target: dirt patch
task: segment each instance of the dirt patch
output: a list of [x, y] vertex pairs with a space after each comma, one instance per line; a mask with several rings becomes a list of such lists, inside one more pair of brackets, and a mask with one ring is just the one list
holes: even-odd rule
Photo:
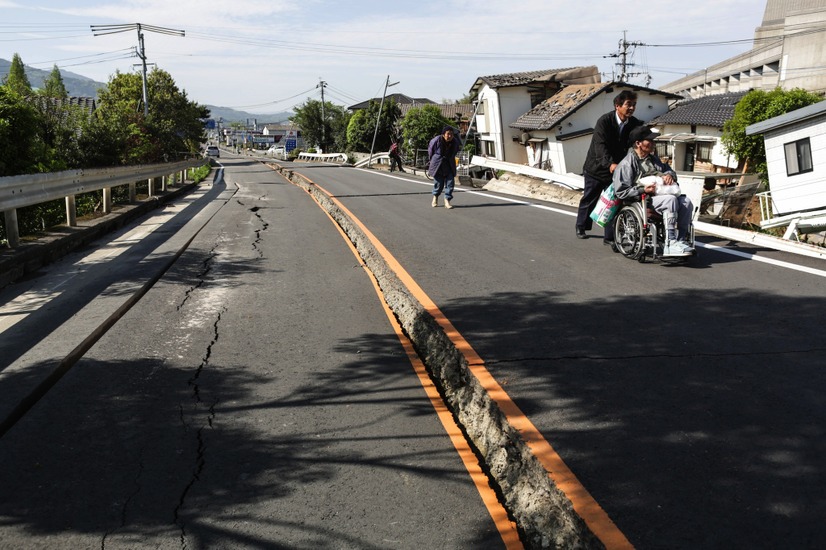
[[507, 173], [499, 178], [492, 180], [485, 185], [484, 189], [528, 198], [572, 206], [577, 206], [582, 195], [581, 191], [573, 190], [529, 176]]

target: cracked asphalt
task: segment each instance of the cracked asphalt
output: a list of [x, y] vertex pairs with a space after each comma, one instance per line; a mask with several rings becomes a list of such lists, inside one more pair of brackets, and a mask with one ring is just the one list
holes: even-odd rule
[[[38, 277], [3, 289], [4, 304], [14, 296], [49, 296], [52, 315], [63, 320], [52, 337], [35, 329], [51, 313], [35, 309], [4, 333], [5, 354], [0, 389], [10, 400], [25, 393], [78, 339], [93, 329], [192, 237], [192, 241], [163, 275], [0, 440], [0, 548], [497, 548], [505, 545], [411, 367], [364, 270], [328, 218], [305, 192], [251, 163], [226, 178], [226, 187], [206, 188], [189, 230], [181, 217], [175, 243], [161, 237], [171, 226], [142, 237], [146, 245], [116, 274], [109, 262], [97, 258], [80, 276], [93, 284], [75, 296], [49, 294], [57, 277], [77, 272], [90, 250], [70, 256]], [[97, 251], [120, 248], [114, 240], [96, 245]], [[66, 286], [84, 288], [74, 277]]]

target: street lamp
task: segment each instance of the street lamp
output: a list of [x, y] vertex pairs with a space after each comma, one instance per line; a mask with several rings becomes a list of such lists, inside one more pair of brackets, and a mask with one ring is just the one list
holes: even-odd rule
[[386, 96], [387, 88], [394, 86], [400, 82], [389, 83], [389, 76], [388, 74], [385, 84], [384, 90], [379, 109], [372, 142], [371, 147], [370, 156], [368, 160], [368, 167], [371, 167], [373, 154], [375, 145], [376, 139], [380, 118], [382, 112], [384, 100]]

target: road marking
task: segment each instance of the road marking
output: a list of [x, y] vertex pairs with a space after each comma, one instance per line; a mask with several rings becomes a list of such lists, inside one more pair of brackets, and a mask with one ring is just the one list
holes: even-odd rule
[[[705, 248], [738, 257], [805, 273], [826, 278], [826, 270], [812, 268], [780, 260], [764, 257], [757, 254], [732, 249], [727, 247], [699, 242], [695, 242], [696, 247]], [[504, 197], [483, 192], [460, 189], [454, 189], [454, 192], [466, 193], [483, 197], [497, 199], [502, 201], [531, 207], [575, 217], [576, 213], [554, 207], [538, 204], [524, 200]], [[386, 174], [380, 174], [386, 177], [432, 187], [432, 184], [408, 179], [404, 177]]]
[[[633, 546], [584, 487], [541, 433], [518, 407], [485, 367], [483, 360], [396, 259], [360, 220], [329, 192], [305, 176], [301, 176], [328, 196], [363, 232], [386, 262], [412, 294], [440, 325], [459, 351], [465, 356], [470, 370], [501, 409], [511, 426], [518, 430], [533, 453], [543, 466], [555, 484], [570, 500], [576, 513], [580, 516], [594, 535], [609, 549], [631, 549]], [[460, 444], [467, 445], [462, 436]], [[470, 454], [474, 465], [477, 460]], [[485, 491], [490, 490], [485, 482]], [[446, 407], [440, 400], [440, 407]], [[477, 485], [481, 495], [483, 490]], [[495, 521], [494, 512], [490, 512]], [[345, 241], [350, 241], [345, 234]], [[428, 376], [427, 383], [431, 384]]]

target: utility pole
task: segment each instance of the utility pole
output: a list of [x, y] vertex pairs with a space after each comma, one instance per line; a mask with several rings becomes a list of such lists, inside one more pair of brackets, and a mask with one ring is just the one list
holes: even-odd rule
[[380, 107], [378, 112], [374, 134], [371, 146], [370, 155], [368, 162], [368, 169], [372, 163], [372, 158], [374, 150], [379, 123], [381, 115], [383, 108], [383, 104], [386, 96], [387, 88], [398, 84], [398, 81], [394, 83], [389, 83], [389, 75], [388, 75], [385, 83], [383, 95], [381, 100]]
[[98, 36], [123, 32], [135, 29], [137, 30], [139, 47], [137, 53], [142, 62], [142, 96], [144, 108], [144, 116], [148, 118], [148, 97], [147, 74], [147, 58], [145, 53], [143, 29], [153, 32], [164, 34], [179, 36], [185, 36], [185, 31], [134, 23], [135, 24], [112, 25], [91, 25], [90, 27], [94, 36]]
[[641, 42], [628, 42], [626, 38], [627, 31], [623, 31], [623, 37], [619, 44], [619, 52], [605, 56], [606, 57], [620, 58], [616, 64], [620, 69], [618, 80], [620, 82], [627, 82], [630, 77], [639, 76], [644, 73], [629, 73], [627, 69], [635, 65], [635, 64], [629, 61], [629, 48], [635, 48], [639, 46], [644, 46], [645, 44]]
[[327, 84], [325, 81], [321, 80], [317, 88], [320, 87], [321, 89], [321, 118], [322, 140], [321, 144], [322, 148], [326, 148], [326, 122], [325, 109], [324, 90]]

